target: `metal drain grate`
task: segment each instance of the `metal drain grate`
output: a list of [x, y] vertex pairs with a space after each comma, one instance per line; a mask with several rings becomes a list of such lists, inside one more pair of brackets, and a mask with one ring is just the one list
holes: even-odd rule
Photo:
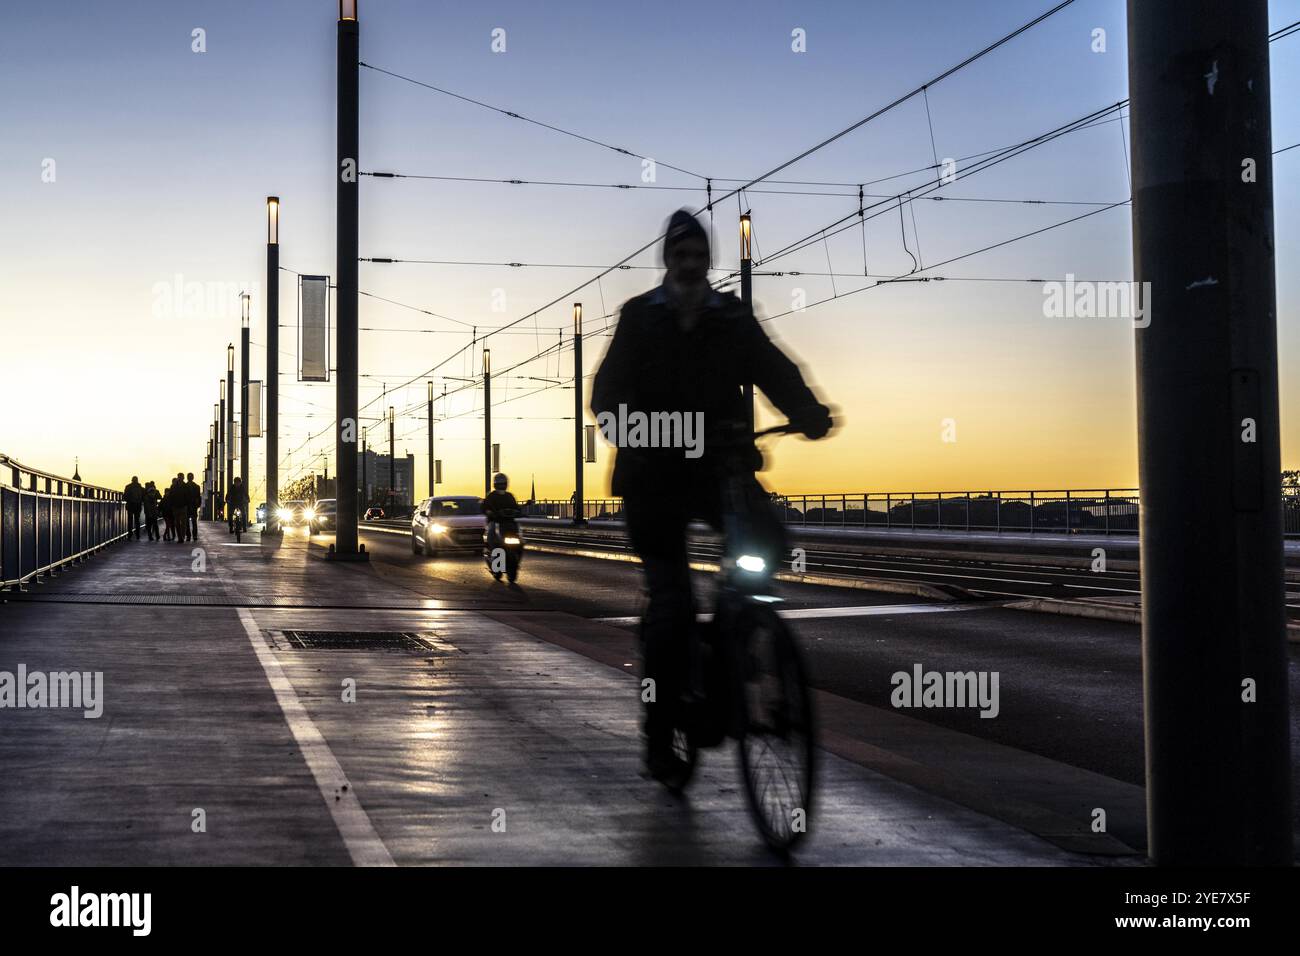
[[276, 633], [288, 648], [316, 650], [364, 650], [409, 651], [426, 652], [437, 649], [431, 635], [425, 635], [415, 632], [379, 631], [368, 632], [350, 631], [319, 631], [283, 630]]

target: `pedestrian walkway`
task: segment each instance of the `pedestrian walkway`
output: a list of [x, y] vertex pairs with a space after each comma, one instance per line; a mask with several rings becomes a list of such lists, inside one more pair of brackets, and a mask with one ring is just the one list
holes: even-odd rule
[[[774, 862], [751, 828], [732, 751], [708, 751], [688, 796], [678, 799], [639, 775], [639, 689], [626, 631], [566, 614], [494, 609], [481, 592], [451, 586], [432, 596], [375, 566], [320, 561], [300, 535], [264, 543], [255, 531], [237, 545], [220, 524], [204, 522], [196, 544], [128, 542], [0, 606], [0, 672], [102, 672], [102, 717], [86, 720], [81, 709], [0, 709], [0, 757], [7, 783], [0, 791], [0, 865], [243, 864], [305, 865], [362, 864], [760, 864]], [[868, 768], [889, 766], [888, 754], [854, 741], [849, 710], [828, 708], [827, 745], [819, 769], [820, 799], [796, 861], [810, 865], [1090, 865], [1116, 858], [1071, 852], [1020, 827], [945, 798]], [[1003, 801], [1024, 802], [1012, 779]], [[1118, 851], [1103, 834], [1098, 853]]]

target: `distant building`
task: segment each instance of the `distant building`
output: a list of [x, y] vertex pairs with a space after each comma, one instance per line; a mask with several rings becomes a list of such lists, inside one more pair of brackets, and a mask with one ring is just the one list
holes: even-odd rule
[[396, 459], [394, 473], [394, 489], [389, 490], [390, 456], [367, 449], [363, 456], [358, 454], [358, 481], [364, 472], [365, 481], [363, 503], [367, 506], [375, 504], [385, 507], [395, 505], [414, 506], [414, 455], [410, 454]]

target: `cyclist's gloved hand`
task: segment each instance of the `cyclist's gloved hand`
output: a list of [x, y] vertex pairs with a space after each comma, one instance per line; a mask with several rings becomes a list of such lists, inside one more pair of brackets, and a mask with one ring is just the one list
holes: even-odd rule
[[797, 414], [790, 417], [791, 425], [799, 432], [811, 439], [819, 439], [828, 434], [833, 424], [829, 409], [825, 406], [819, 404], [800, 410]]

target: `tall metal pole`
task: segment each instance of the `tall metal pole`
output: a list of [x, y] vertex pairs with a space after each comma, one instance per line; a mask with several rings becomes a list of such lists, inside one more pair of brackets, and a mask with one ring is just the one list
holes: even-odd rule
[[[220, 383], [219, 391], [222, 400], [214, 404], [213, 436], [215, 441], [214, 450], [213, 472], [214, 480], [214, 492], [219, 491], [224, 497], [224, 478], [222, 465], [224, 457], [223, 445], [224, 401], [224, 383]], [[212, 520], [221, 520], [216, 505], [216, 499], [214, 495], [211, 508]]]
[[491, 452], [492, 448], [491, 433], [490, 361], [490, 349], [485, 348], [483, 352], [484, 413], [484, 497], [491, 492]]
[[1263, 0], [1128, 0], [1135, 274], [1146, 311], [1136, 324], [1147, 794], [1150, 856], [1161, 865], [1291, 864], [1292, 854], [1287, 653], [1284, 608], [1267, 1]]
[[573, 525], [584, 525], [584, 492], [583, 439], [584, 405], [582, 346], [582, 303], [574, 303], [574, 442], [575, 488]]
[[235, 398], [234, 383], [234, 372], [235, 352], [233, 342], [228, 347], [228, 359], [227, 380], [225, 393], [226, 399], [225, 410], [226, 420], [225, 424], [226, 446], [226, 475], [227, 499], [233, 482], [235, 454], [234, 419]]
[[393, 405], [388, 407], [389, 466], [388, 497], [391, 504], [395, 491], [395, 443], [394, 439], [395, 421], [395, 413]]
[[249, 479], [249, 416], [250, 344], [250, 319], [251, 297], [246, 292], [242, 297], [241, 354], [240, 447], [240, 476], [245, 492], [251, 494]]
[[367, 471], [367, 458], [368, 454], [367, 441], [367, 429], [362, 427], [362, 436], [361, 473], [360, 493], [362, 500], [359, 505], [359, 509], [368, 506], [369, 502]]
[[[744, 213], [740, 218], [741, 280], [741, 299], [745, 306], [752, 311], [752, 258], [751, 251], [752, 227], [750, 213]], [[754, 405], [754, 391], [752, 383], [746, 382], [742, 388], [744, 403], [747, 412], [749, 429], [753, 430], [755, 418]]]
[[332, 553], [335, 558], [364, 560], [364, 548], [358, 549], [357, 478], [356, 432], [358, 428], [358, 318], [357, 314], [359, 166], [359, 45], [358, 0], [340, 0], [337, 30], [337, 92], [336, 221], [337, 327], [336, 441], [337, 523], [336, 539]]
[[434, 386], [431, 380], [427, 384], [427, 433], [428, 455], [428, 493], [431, 497], [435, 494], [434, 423]]
[[279, 247], [278, 232], [280, 212], [279, 197], [267, 197], [268, 233], [266, 255], [266, 332], [266, 422], [264, 427], [266, 463], [266, 481], [265, 496], [267, 503], [265, 533], [280, 533], [278, 510], [278, 458], [279, 300]]

